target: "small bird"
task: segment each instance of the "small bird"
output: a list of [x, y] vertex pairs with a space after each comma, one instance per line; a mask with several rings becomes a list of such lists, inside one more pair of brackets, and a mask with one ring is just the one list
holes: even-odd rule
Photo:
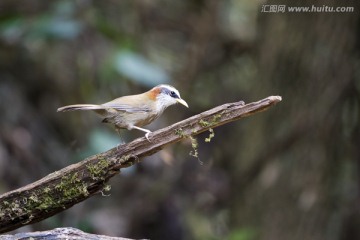
[[130, 130], [135, 129], [145, 132], [145, 136], [149, 141], [149, 135], [151, 131], [141, 127], [149, 124], [159, 117], [167, 107], [179, 103], [187, 107], [188, 105], [180, 96], [179, 91], [170, 85], [161, 84], [142, 94], [132, 95], [120, 97], [106, 103], [97, 105], [93, 104], [82, 104], [70, 105], [58, 108], [57, 112], [73, 111], [78, 110], [91, 110], [104, 117], [102, 122], [114, 124], [117, 131], [121, 129], [126, 129]]

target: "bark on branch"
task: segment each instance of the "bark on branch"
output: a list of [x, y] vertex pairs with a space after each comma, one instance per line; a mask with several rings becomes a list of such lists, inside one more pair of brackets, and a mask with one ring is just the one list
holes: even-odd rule
[[52, 230], [46, 231], [32, 232], [24, 233], [20, 233], [13, 235], [4, 235], [0, 236], [0, 238], [3, 240], [28, 239], [56, 239], [77, 240], [81, 239], [92, 240], [131, 240], [133, 239], [117, 237], [113, 237], [102, 235], [90, 234], [74, 228], [57, 228]]
[[119, 173], [120, 169], [130, 166], [137, 162], [142, 158], [153, 154], [170, 144], [180, 141], [185, 138], [196, 135], [200, 133], [227, 123], [232, 122], [259, 112], [263, 111], [282, 100], [280, 96], [271, 96], [257, 102], [253, 102], [245, 105], [242, 101], [238, 102], [225, 104], [199, 114], [165, 128], [158, 130], [150, 134], [150, 142], [144, 137], [136, 139], [131, 142], [90, 157], [82, 161], [50, 174], [43, 178], [35, 182], [13, 191], [4, 194], [0, 196], [0, 233], [6, 232], [20, 227], [40, 221], [56, 214], [96, 194], [105, 190], [108, 186], [106, 184], [109, 179]]

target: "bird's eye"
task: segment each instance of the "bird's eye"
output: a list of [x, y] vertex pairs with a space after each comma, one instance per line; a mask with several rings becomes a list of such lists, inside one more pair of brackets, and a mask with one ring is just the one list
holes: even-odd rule
[[174, 91], [171, 91], [170, 94], [171, 96], [175, 96], [176, 95]]

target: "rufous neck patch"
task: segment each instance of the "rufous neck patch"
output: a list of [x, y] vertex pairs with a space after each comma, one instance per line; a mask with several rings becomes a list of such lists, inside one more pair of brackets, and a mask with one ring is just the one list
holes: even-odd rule
[[149, 90], [147, 94], [151, 100], [155, 101], [157, 96], [160, 94], [161, 90], [160, 88], [154, 88], [150, 90]]

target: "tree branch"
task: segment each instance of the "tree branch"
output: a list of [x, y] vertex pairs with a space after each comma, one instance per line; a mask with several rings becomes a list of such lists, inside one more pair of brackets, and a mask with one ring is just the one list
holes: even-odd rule
[[154, 154], [166, 146], [208, 130], [251, 115], [265, 110], [282, 100], [280, 96], [271, 96], [256, 102], [251, 103], [244, 105], [243, 101], [225, 104], [199, 114], [165, 128], [158, 130], [150, 134], [150, 142], [144, 137], [136, 139], [131, 142], [90, 157], [82, 161], [50, 174], [43, 178], [35, 182], [13, 191], [4, 194], [0, 196], [0, 233], [6, 232], [26, 225], [40, 221], [56, 214], [100, 192], [107, 190], [106, 182], [123, 168], [128, 167], [140, 161], [141, 158]]
[[58, 239], [77, 240], [81, 239], [94, 240], [131, 240], [133, 239], [117, 237], [112, 237], [103, 235], [89, 234], [75, 228], [56, 228], [56, 229], [45, 231], [32, 232], [24, 233], [20, 233], [13, 235], [3, 235], [2, 234], [1, 239], [5, 240], [24, 239]]

